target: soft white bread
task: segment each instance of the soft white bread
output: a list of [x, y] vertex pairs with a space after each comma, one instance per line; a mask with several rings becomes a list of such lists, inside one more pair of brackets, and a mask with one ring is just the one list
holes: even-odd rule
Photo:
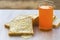
[[29, 16], [23, 19], [19, 19], [12, 24], [10, 26], [9, 35], [22, 35], [29, 34], [33, 34], [34, 33], [33, 30], [33, 25], [32, 21], [33, 19]]

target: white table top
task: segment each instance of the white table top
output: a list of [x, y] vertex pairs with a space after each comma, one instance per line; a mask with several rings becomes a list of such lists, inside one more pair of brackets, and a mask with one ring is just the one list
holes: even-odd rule
[[[34, 31], [35, 32], [33, 37], [29, 38], [30, 39], [25, 39], [20, 37], [14, 36], [16, 37], [10, 37], [8, 34], [8, 29], [5, 28], [4, 25], [6, 23], [10, 20], [16, 16], [20, 14], [21, 15], [29, 15], [34, 14], [32, 15], [37, 14], [38, 14], [38, 10], [0, 10], [0, 40], [60, 40], [60, 28], [53, 29], [52, 31], [47, 32], [39, 31], [38, 28], [35, 28]], [[54, 10], [54, 14], [59, 18], [60, 18], [60, 10]]]

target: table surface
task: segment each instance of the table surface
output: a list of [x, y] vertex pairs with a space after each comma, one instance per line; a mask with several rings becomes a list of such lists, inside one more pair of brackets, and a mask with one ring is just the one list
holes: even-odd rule
[[[18, 37], [16, 36], [14, 37], [15, 36], [11, 37], [8, 35], [8, 28], [7, 30], [4, 26], [4, 24], [8, 22], [12, 19], [18, 15], [33, 15], [31, 14], [35, 15], [33, 14], [38, 14], [38, 10], [0, 10], [0, 40], [60, 40], [60, 28], [53, 29], [52, 31], [47, 32], [39, 31], [38, 28], [34, 28], [34, 36], [28, 39], [21, 38], [20, 36]], [[60, 13], [59, 15], [60, 11], [60, 10], [54, 10], [54, 15], [56, 15], [59, 19], [60, 17]]]

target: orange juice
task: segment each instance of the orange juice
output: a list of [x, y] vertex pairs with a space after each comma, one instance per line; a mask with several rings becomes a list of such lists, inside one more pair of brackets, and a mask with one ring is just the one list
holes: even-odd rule
[[53, 17], [53, 7], [51, 6], [40, 6], [39, 9], [39, 29], [46, 30], [48, 30], [52, 29], [52, 25]]

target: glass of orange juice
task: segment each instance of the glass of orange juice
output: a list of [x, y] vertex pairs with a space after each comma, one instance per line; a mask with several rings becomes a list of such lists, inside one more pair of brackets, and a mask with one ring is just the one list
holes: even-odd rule
[[41, 4], [40, 3], [38, 10], [39, 8], [39, 29], [46, 31], [44, 30], [48, 31], [46, 30], [51, 30], [52, 28], [53, 16], [53, 11], [54, 9], [52, 5], [49, 5], [51, 4], [47, 1], [42, 1]]

